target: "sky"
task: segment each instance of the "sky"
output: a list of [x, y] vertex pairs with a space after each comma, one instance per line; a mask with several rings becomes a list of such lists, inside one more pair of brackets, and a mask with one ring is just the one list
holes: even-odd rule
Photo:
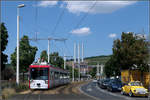
[[[14, 51], [16, 47], [17, 27], [17, 5], [22, 4], [27, 5], [23, 8], [20, 8], [20, 39], [23, 35], [27, 35], [30, 38], [35, 38], [37, 32], [37, 38], [45, 38], [49, 37], [56, 38], [65, 38], [68, 39], [64, 42], [50, 40], [50, 53], [54, 52], [58, 52], [62, 57], [64, 54], [68, 56], [73, 56], [74, 43], [79, 44], [84, 44], [84, 57], [96, 56], [103, 55], [111, 55], [112, 53], [113, 40], [121, 37], [121, 32], [128, 32], [143, 33], [148, 35], [149, 29], [148, 31], [149, 21], [149, 10], [148, 1], [24, 1], [18, 2], [20, 1], [2, 1], [1, 5], [1, 21], [4, 22], [9, 34], [7, 49], [6, 48], [5, 52], [8, 56], [8, 62], [10, 62], [10, 56]], [[36, 55], [36, 59], [40, 57], [41, 50], [47, 50], [47, 46], [48, 42], [47, 40], [40, 40], [38, 41], [30, 41], [31, 46], [37, 46], [38, 50]]]

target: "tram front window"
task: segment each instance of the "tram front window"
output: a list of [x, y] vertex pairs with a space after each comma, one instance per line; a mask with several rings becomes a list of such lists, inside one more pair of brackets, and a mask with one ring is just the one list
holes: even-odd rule
[[30, 79], [33, 80], [48, 80], [48, 68], [31, 68], [30, 71]]

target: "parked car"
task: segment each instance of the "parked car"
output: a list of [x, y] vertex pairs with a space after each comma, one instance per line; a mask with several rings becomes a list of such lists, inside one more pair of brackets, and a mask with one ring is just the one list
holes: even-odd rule
[[104, 79], [102, 80], [98, 83], [99, 87], [103, 89], [107, 89], [108, 84], [110, 80], [111, 79]]
[[112, 92], [115, 91], [121, 91], [122, 85], [122, 84], [121, 80], [117, 79], [113, 79], [111, 80], [110, 80], [107, 86], [107, 90]]
[[129, 82], [128, 84], [123, 86], [121, 92], [121, 94], [128, 94], [130, 96], [146, 96], [147, 97], [149, 93], [148, 94], [148, 89], [144, 88], [141, 82], [139, 81], [132, 81], [134, 82]]
[[100, 85], [101, 79], [98, 79], [97, 81], [98, 87]]

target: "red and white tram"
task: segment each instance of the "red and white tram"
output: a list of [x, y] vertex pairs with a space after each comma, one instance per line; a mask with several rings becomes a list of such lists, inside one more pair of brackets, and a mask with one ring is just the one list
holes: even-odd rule
[[61, 69], [56, 67], [52, 67], [52, 65], [48, 64], [45, 62], [41, 63], [39, 63], [33, 64], [29, 66], [29, 88], [32, 89], [46, 89], [54, 87], [60, 85], [62, 85], [70, 83], [69, 72], [69, 71]]

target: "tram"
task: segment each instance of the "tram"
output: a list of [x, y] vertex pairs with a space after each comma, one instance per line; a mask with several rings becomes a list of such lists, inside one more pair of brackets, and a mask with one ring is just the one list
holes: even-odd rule
[[69, 71], [61, 69], [62, 68], [53, 67], [52, 65], [45, 63], [47, 62], [42, 62], [40, 63], [35, 63], [30, 65], [29, 68], [29, 88], [32, 89], [47, 89], [61, 85], [67, 84], [70, 83]]

